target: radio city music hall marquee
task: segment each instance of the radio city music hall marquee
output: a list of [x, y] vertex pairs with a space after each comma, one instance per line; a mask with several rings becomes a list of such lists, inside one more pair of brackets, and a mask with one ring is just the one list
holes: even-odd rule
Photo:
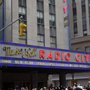
[[68, 67], [71, 68], [69, 67], [79, 68], [77, 67], [84, 68], [90, 68], [90, 56], [89, 52], [88, 54], [84, 52], [80, 53], [79, 52], [75, 52], [67, 50], [57, 49], [47, 48], [45, 47], [33, 46], [21, 44], [7, 43], [9, 44], [5, 43], [0, 43], [0, 63], [3, 65], [20, 65], [33, 66], [31, 67], [36, 66], [40, 66], [49, 67], [47, 66], [51, 67], [50, 66], [55, 68], [59, 67], [57, 68], [62, 67]]

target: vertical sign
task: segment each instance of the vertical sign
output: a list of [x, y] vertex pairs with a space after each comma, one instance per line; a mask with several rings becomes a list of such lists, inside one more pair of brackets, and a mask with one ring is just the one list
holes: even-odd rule
[[66, 45], [67, 47], [68, 45], [68, 50], [70, 45], [69, 44], [69, 33], [68, 28], [69, 30], [68, 21], [68, 10], [67, 12], [68, 5], [67, 1], [69, 0], [63, 0], [63, 8], [64, 20], [64, 30], [65, 36], [68, 38], [65, 39]]

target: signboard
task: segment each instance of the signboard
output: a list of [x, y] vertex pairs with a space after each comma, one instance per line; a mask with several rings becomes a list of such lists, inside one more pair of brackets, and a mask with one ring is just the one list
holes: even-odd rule
[[11, 66], [11, 65], [14, 66], [36, 67], [51, 68], [64, 68], [68, 69], [66, 68], [75, 69], [90, 69], [90, 54], [85, 52], [80, 52], [65, 50], [60, 49], [56, 49], [45, 47], [34, 46], [21, 44], [9, 43], [0, 43], [0, 65]]

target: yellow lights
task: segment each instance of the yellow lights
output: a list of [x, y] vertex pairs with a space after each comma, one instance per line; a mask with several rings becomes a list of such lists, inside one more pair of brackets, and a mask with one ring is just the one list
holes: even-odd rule
[[25, 36], [26, 34], [26, 29], [27, 25], [23, 23], [20, 23], [19, 26], [20, 30], [19, 28], [19, 36]]

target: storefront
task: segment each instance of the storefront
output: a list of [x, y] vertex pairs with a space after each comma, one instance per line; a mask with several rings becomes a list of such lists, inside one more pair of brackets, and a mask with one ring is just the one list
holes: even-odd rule
[[[48, 76], [49, 73], [56, 73], [60, 74], [60, 84], [65, 86], [65, 74], [69, 72], [83, 71], [90, 70], [90, 54], [85, 52], [80, 52], [65, 50], [60, 49], [56, 49], [45, 47], [34, 46], [21, 44], [11, 43], [0, 43], [0, 69], [1, 67], [0, 74], [1, 78], [0, 78], [2, 82], [0, 82], [3, 87], [8, 83], [9, 86], [9, 84], [11, 85], [10, 87], [14, 86], [14, 83], [22, 85], [20, 84], [24, 83], [28, 85], [28, 86], [31, 85], [30, 88], [35, 88], [48, 85], [47, 84]], [[6, 90], [5, 88], [4, 90]]]

